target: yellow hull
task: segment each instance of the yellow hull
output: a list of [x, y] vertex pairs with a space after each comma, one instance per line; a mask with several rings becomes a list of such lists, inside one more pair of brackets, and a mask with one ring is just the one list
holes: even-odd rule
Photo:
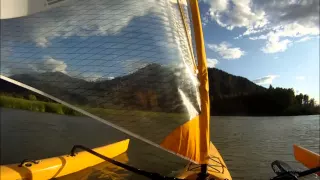
[[[4, 165], [0, 166], [0, 179], [7, 180], [41, 180], [57, 178], [68, 179], [73, 179], [76, 177], [81, 177], [81, 179], [86, 179], [92, 173], [89, 167], [95, 166], [106, 166], [101, 162], [105, 161], [87, 152], [83, 151], [78, 153], [74, 157], [67, 155], [56, 157], [40, 160], [38, 164], [30, 163], [25, 163], [21, 168], [18, 164]], [[210, 142], [210, 159], [208, 167], [208, 173], [212, 179], [230, 180], [232, 179], [224, 161], [215, 146]], [[121, 141], [112, 144], [92, 149], [95, 151], [109, 158], [113, 158], [127, 151], [129, 143], [129, 139]], [[195, 164], [189, 163], [183, 170], [176, 175], [177, 178], [191, 180], [195, 180], [200, 172], [200, 166]], [[117, 177], [108, 171], [101, 174], [110, 177]], [[30, 168], [27, 164], [31, 164]], [[97, 168], [101, 170], [105, 168]], [[113, 178], [116, 179], [123, 179], [121, 178]], [[116, 165], [111, 167], [117, 167]]]
[[[30, 163], [26, 163], [21, 167], [19, 167], [19, 164], [5, 165], [0, 166], [0, 179], [7, 180], [40, 180], [56, 178], [73, 173], [80, 171], [88, 167], [94, 166], [104, 161], [104, 160], [91, 154], [87, 152], [80, 152], [73, 156], [67, 155], [40, 160], [38, 164]], [[107, 157], [112, 158], [121, 154], [127, 151], [129, 143], [129, 139], [118, 142], [104, 146], [93, 149], [95, 151]], [[32, 165], [29, 168], [28, 165]]]
[[[302, 147], [297, 145], [293, 145], [293, 147], [295, 159], [301, 163], [308, 168], [315, 168], [320, 166], [320, 155], [316, 153]], [[319, 175], [320, 177], [320, 173], [316, 173]]]
[[[209, 175], [209, 179], [213, 178], [219, 180], [232, 180], [231, 176], [223, 159], [218, 151], [211, 141], [210, 143], [210, 149], [209, 154], [210, 158], [207, 171]], [[198, 175], [199, 172], [200, 174], [200, 165], [192, 164], [194, 163], [189, 163], [184, 169], [184, 170], [180, 172], [178, 176], [176, 176], [177, 178], [191, 180], [196, 180]]]

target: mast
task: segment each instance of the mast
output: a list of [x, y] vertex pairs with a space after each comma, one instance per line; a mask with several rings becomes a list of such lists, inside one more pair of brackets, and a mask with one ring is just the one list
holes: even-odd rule
[[196, 46], [196, 50], [198, 61], [198, 66], [200, 85], [199, 89], [200, 89], [201, 108], [201, 112], [199, 116], [200, 138], [201, 164], [202, 164], [201, 168], [202, 174], [207, 174], [207, 165], [208, 155], [210, 144], [209, 126], [210, 118], [210, 108], [209, 93], [208, 72], [207, 65], [205, 48], [201, 21], [199, 8], [198, 4], [198, 0], [190, 0], [190, 3], [192, 18]]

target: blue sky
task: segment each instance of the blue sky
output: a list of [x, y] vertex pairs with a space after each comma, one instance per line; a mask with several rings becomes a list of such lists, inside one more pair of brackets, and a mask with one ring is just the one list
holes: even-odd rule
[[203, 29], [205, 38], [207, 57], [209, 64], [232, 74], [245, 77], [263, 86], [267, 87], [271, 84], [275, 87], [294, 88], [297, 92], [305, 93], [314, 98], [319, 102], [319, 17], [319, 2], [310, 0], [308, 1], [289, 0], [279, 1], [242, 0], [201, 0], [200, 7], [203, 23]]
[[[72, 6], [68, 5], [53, 9], [49, 11], [37, 13], [27, 17], [4, 20], [2, 22], [2, 32], [3, 36], [1, 50], [2, 71], [8, 74], [53, 71], [58, 71], [73, 76], [84, 78], [88, 80], [95, 80], [101, 78], [112, 78], [133, 72], [142, 67], [153, 62], [165, 65], [181, 64], [187, 45], [186, 37], [178, 33], [184, 30], [181, 24], [175, 24], [181, 26], [174, 29], [170, 28], [173, 21], [168, 19], [169, 14], [160, 14], [166, 7], [171, 5], [173, 11], [170, 18], [181, 18], [176, 4], [169, 4], [171, 1], [156, 1], [152, 3], [146, 3], [149, 1], [120, 1], [116, 0], [102, 1], [91, 0], [89, 1], [82, 1]], [[180, 43], [178, 47], [176, 43]]]
[[[72, 6], [67, 6], [36, 14], [26, 18], [20, 18], [2, 21], [2, 31], [1, 60], [3, 65], [9, 62], [8, 66], [11, 70], [28, 71], [59, 71], [70, 75], [83, 77], [89, 80], [95, 80], [101, 78], [111, 78], [126, 74], [144, 66], [152, 61], [157, 63], [168, 64], [168, 60], [177, 59], [185, 54], [185, 39], [178, 33], [183, 31], [183, 27], [178, 23], [169, 24], [178, 19], [179, 11], [175, 8], [170, 17], [165, 16], [169, 4], [175, 0], [163, 1], [148, 0], [130, 1], [109, 0], [105, 1], [87, 0]], [[319, 0], [285, 0], [281, 1], [257, 0], [199, 0], [208, 60], [210, 66], [218, 68], [235, 75], [245, 77], [258, 84], [267, 87], [271, 84], [276, 87], [294, 88], [296, 91], [308, 94], [319, 102]], [[113, 43], [118, 43], [125, 40], [129, 44], [115, 47]], [[179, 41], [174, 37], [181, 36]], [[2, 68], [2, 72], [9, 71]], [[163, 27], [159, 28], [162, 23]]]

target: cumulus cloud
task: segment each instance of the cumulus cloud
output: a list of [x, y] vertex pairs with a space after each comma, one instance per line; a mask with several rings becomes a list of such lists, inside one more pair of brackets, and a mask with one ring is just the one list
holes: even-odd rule
[[296, 80], [305, 80], [305, 76], [296, 76]]
[[102, 75], [94, 72], [90, 72], [86, 73], [82, 73], [81, 75], [82, 79], [83, 79], [87, 81], [93, 82], [98, 81], [101, 79], [102, 79]]
[[230, 30], [234, 29], [236, 27], [249, 27], [256, 28], [264, 26], [267, 22], [265, 16], [265, 12], [261, 10], [259, 10], [253, 11], [250, 0], [203, 0], [203, 2], [208, 3], [210, 6], [209, 13], [211, 17], [211, 19], [216, 21], [220, 26], [225, 27]]
[[278, 77], [280, 76], [276, 75], [269, 75], [264, 77], [263, 77], [253, 80], [253, 82], [259, 85], [261, 85], [272, 84], [273, 80]]
[[98, 81], [111, 80], [115, 78], [115, 77], [112, 76], [104, 77], [102, 75], [93, 73], [90, 73], [90, 76], [89, 74], [83, 75], [83, 79], [87, 81], [94, 82]]
[[[182, 61], [182, 58], [189, 59], [184, 54], [188, 53], [187, 48], [187, 41], [185, 36], [179, 32], [179, 28], [172, 28], [172, 23], [176, 22], [174, 17], [168, 19], [162, 12], [158, 5], [162, 5], [167, 8], [168, 3], [164, 1], [149, 0], [127, 1], [109, 0], [107, 1], [95, 0], [80, 1], [71, 6], [63, 6], [52, 10], [31, 15], [32, 16], [5, 20], [1, 20], [1, 36], [2, 47], [14, 47], [14, 53], [8, 55], [10, 60], [8, 66], [14, 66], [10, 71], [20, 70], [11, 74], [35, 72], [62, 72], [74, 77], [84, 78], [89, 81], [93, 81], [106, 77], [117, 77], [131, 73], [153, 62], [163, 64], [176, 63]], [[178, 9], [176, 12], [172, 12], [172, 16], [180, 17], [180, 13]], [[20, 62], [23, 62], [22, 67], [16, 68]], [[94, 72], [98, 74], [86, 74], [86, 73]], [[177, 1], [172, 0], [171, 3], [177, 3]], [[42, 58], [45, 56], [51, 56], [48, 58]]]
[[207, 66], [210, 68], [214, 68], [219, 62], [217, 59], [211, 58], [207, 58], [207, 64], [208, 62]]
[[313, 38], [309, 36], [305, 36], [307, 37], [304, 37], [296, 41], [297, 42], [304, 42], [312, 39]]
[[26, 74], [38, 72], [38, 73], [51, 72], [60, 72], [65, 74], [69, 73], [67, 71], [67, 64], [62, 60], [57, 60], [51, 57], [44, 57], [45, 60], [29, 60], [27, 63], [25, 62], [16, 61], [11, 59], [10, 60], [6, 59], [5, 58], [1, 59], [1, 74], [3, 74], [9, 76], [17, 74]]
[[34, 70], [38, 72], [59, 72], [67, 74], [66, 73], [67, 65], [64, 61], [60, 60], [56, 60], [50, 57], [47, 57], [49, 58], [44, 61], [43, 62], [32, 65], [33, 70]]
[[43, 58], [46, 60], [33, 61], [27, 64], [24, 63], [10, 62], [10, 60], [2, 60], [1, 58], [1, 74], [8, 76], [19, 74], [39, 73], [54, 72], [60, 72], [68, 75], [74, 77], [86, 80], [87, 81], [96, 81], [108, 79], [109, 80], [114, 79], [114, 77], [104, 77], [100, 74], [96, 72], [87, 72], [71, 71], [67, 71], [68, 66], [66, 62], [62, 60], [58, 60], [48, 56]]
[[[319, 36], [319, 0], [283, 0], [279, 1], [259, 0], [201, 0], [210, 5], [209, 14], [211, 19], [215, 21], [221, 26], [231, 30], [237, 27], [246, 29], [246, 30], [235, 39], [246, 37], [252, 40], [265, 40], [266, 44], [261, 50], [266, 53], [284, 52], [289, 46], [291, 41], [288, 38], [297, 38], [305, 36]], [[275, 45], [279, 43], [281, 45]]]
[[[24, 40], [31, 40], [37, 44], [38, 46], [43, 48], [47, 47], [51, 44], [50, 41], [56, 37], [62, 37], [66, 38], [72, 36], [79, 36], [83, 37], [116, 34], [129, 24], [132, 19], [138, 16], [143, 16], [151, 12], [155, 12], [159, 9], [154, 7], [158, 5], [155, 0], [127, 1], [110, 0], [106, 1], [88, 0], [75, 3], [73, 5], [67, 4], [49, 11], [41, 12], [28, 17], [19, 18], [8, 20], [1, 22], [2, 32], [11, 32], [6, 34], [8, 39], [16, 38], [20, 38], [22, 33]], [[23, 34], [21, 31], [23, 28]]]
[[205, 26], [209, 23], [209, 16], [207, 15], [208, 13], [206, 15], [202, 16], [201, 21], [202, 21], [202, 25]]
[[238, 47], [231, 47], [231, 45], [226, 42], [223, 42], [219, 44], [207, 44], [208, 48], [218, 53], [222, 58], [227, 59], [237, 59], [244, 55], [246, 53], [243, 51]]
[[280, 39], [274, 38], [276, 39], [270, 38], [272, 39], [269, 39], [264, 47], [260, 49], [265, 53], [269, 53], [284, 52], [288, 47], [291, 43], [291, 41], [287, 39], [280, 41], [278, 40]]

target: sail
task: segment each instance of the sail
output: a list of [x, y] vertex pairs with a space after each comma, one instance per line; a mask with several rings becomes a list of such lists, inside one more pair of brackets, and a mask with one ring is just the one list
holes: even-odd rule
[[196, 116], [192, 119], [176, 129], [162, 142], [162, 146], [175, 152], [178, 152], [183, 155], [192, 159], [197, 162], [201, 164], [208, 164], [210, 147], [210, 137], [209, 132], [210, 112], [209, 88], [206, 56], [202, 31], [202, 27], [201, 22], [199, 9], [197, 0], [192, 0], [188, 1], [187, 0], [189, 11], [191, 11], [190, 23], [190, 35], [192, 39], [195, 59], [196, 59], [198, 64], [197, 71], [199, 72], [198, 77], [200, 82], [199, 87], [200, 92], [199, 93], [201, 101], [201, 112]]
[[[101, 122], [114, 127], [134, 137], [193, 161], [203, 163], [208, 153], [209, 142], [208, 127], [208, 89], [204, 50], [197, 1], [153, 0], [77, 0], [46, 11], [41, 12], [25, 17], [1, 20], [1, 78], [41, 94], [79, 111]], [[194, 46], [193, 38], [198, 47]]]

